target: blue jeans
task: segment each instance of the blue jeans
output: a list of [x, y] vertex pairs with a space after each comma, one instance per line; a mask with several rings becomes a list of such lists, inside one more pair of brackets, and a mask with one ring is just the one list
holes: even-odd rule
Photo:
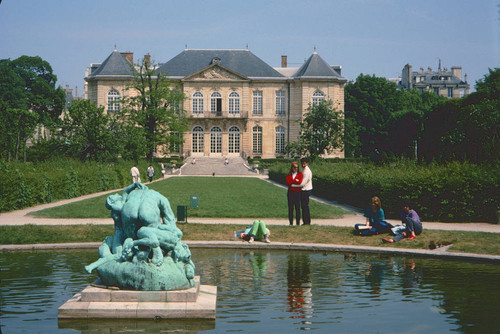
[[[407, 236], [410, 236], [413, 231], [415, 235], [419, 235], [422, 233], [423, 229], [422, 223], [414, 220], [410, 218], [408, 218], [406, 224], [405, 222], [406, 228], [404, 231], [404, 233], [405, 231]], [[402, 240], [405, 236], [401, 233], [396, 235], [393, 239], [394, 243], [395, 242]]]

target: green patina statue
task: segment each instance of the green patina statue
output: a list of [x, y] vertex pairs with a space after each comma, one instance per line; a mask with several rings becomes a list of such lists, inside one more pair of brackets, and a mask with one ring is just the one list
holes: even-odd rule
[[103, 285], [116, 286], [122, 289], [151, 291], [158, 290], [177, 290], [191, 288], [194, 283], [194, 266], [188, 246], [181, 242], [182, 232], [175, 224], [175, 217], [171, 209], [168, 199], [159, 193], [140, 183], [135, 183], [125, 188], [122, 195], [116, 194], [108, 196], [105, 207], [111, 210], [111, 215], [114, 221], [114, 235], [107, 237], [99, 248], [99, 259], [84, 268], [88, 273], [96, 268]]

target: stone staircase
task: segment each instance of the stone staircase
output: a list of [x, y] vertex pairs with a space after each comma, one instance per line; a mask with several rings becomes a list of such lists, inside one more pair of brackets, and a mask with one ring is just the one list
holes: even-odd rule
[[[256, 175], [256, 172], [251, 169], [243, 158], [239, 157], [227, 157], [228, 164], [225, 164], [225, 158], [221, 157], [220, 158], [204, 157], [190, 157], [185, 160], [185, 164], [181, 168], [180, 175], [213, 175], [217, 176], [224, 175]], [[195, 159], [195, 163], [193, 163], [193, 159]]]

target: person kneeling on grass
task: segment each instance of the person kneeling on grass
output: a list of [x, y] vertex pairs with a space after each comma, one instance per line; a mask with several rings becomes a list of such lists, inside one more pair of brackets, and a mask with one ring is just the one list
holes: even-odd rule
[[403, 204], [403, 210], [401, 214], [401, 219], [404, 225], [405, 225], [405, 229], [397, 234], [395, 236], [393, 239], [381, 239], [385, 243], [391, 243], [399, 241], [406, 237], [408, 241], [416, 238], [416, 236], [421, 234], [423, 230], [423, 227], [421, 222], [419, 216], [415, 210], [413, 210], [412, 206], [409, 201], [405, 200]]
[[260, 240], [264, 239], [264, 242], [270, 243], [269, 237], [271, 233], [266, 227], [264, 221], [260, 220], [255, 220], [251, 226], [249, 226], [244, 230], [237, 232], [237, 235], [242, 239], [247, 241], [251, 243], [255, 240]]

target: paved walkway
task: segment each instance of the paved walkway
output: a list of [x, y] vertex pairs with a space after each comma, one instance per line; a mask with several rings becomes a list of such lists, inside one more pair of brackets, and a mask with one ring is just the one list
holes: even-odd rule
[[[76, 198], [40, 205], [33, 207], [15, 211], [0, 214], [0, 226], [7, 225], [24, 225], [28, 224], [41, 225], [62, 225], [83, 224], [110, 225], [114, 223], [111, 217], [100, 219], [93, 218], [75, 219], [39, 218], [29, 215], [32, 212], [44, 209], [103, 195], [122, 191], [124, 189], [118, 189], [107, 191], [83, 196]], [[352, 227], [357, 223], [362, 223], [364, 220], [360, 209], [325, 200], [312, 195], [312, 199], [325, 203], [325, 204], [338, 206], [352, 212], [337, 219], [313, 219], [311, 223], [317, 225], [340, 226]], [[424, 229], [467, 231], [478, 231], [496, 233], [500, 233], [500, 224], [480, 223], [451, 223], [429, 222], [424, 221]], [[188, 213], [188, 223], [217, 224], [235, 224], [248, 225], [252, 223], [253, 219], [249, 218], [190, 218]], [[288, 225], [288, 219], [267, 218], [263, 220], [269, 225]], [[258, 177], [280, 187], [284, 186], [271, 181], [265, 175], [258, 175], [252, 172], [252, 175], [232, 175], [235, 176], [249, 176]], [[387, 220], [393, 224], [399, 224], [399, 220]], [[163, 180], [158, 180], [154, 182], [160, 182]], [[223, 164], [221, 168], [225, 168]]]

